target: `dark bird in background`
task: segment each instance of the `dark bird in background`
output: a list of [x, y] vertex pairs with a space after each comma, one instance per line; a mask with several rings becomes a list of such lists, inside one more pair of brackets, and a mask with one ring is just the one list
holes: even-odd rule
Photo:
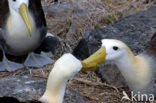
[[8, 54], [15, 56], [20, 56], [29, 54], [24, 63], [25, 67], [42, 67], [47, 64], [49, 64], [53, 62], [50, 58], [42, 54], [36, 54], [32, 52], [39, 47], [42, 43], [43, 39], [44, 40], [47, 33], [46, 22], [40, 0], [1, 0], [0, 5], [0, 48], [3, 52], [3, 59], [1, 63], [0, 61], [0, 71], [14, 71], [18, 69], [23, 68], [23, 65], [21, 64], [10, 61], [6, 58], [5, 53]]

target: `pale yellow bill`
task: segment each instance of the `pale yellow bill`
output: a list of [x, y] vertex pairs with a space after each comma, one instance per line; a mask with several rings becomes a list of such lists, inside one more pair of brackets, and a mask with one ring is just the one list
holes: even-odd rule
[[82, 73], [84, 71], [91, 71], [96, 69], [99, 63], [105, 61], [106, 54], [106, 50], [105, 47], [101, 47], [100, 49], [96, 51], [96, 52], [86, 59], [83, 60], [82, 63], [83, 68], [81, 69]]
[[32, 29], [29, 17], [28, 13], [28, 9], [27, 5], [23, 3], [23, 5], [22, 3], [19, 9], [20, 14], [23, 19], [23, 21], [24, 21], [27, 28], [29, 32], [30, 36], [32, 36]]

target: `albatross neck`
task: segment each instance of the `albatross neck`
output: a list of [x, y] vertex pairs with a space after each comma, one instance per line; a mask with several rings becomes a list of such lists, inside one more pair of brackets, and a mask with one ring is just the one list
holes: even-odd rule
[[57, 73], [53, 70], [50, 74], [49, 79], [48, 77], [47, 87], [45, 92], [43, 96], [41, 97], [40, 101], [44, 102], [45, 103], [62, 103], [63, 101], [65, 91], [67, 80], [68, 82], [68, 77], [62, 76], [62, 75]]
[[129, 87], [133, 90], [140, 90], [144, 88], [149, 84], [151, 77], [150, 68], [147, 61], [146, 61], [145, 57], [141, 55], [135, 56], [134, 55], [130, 50], [127, 52], [128, 53], [124, 55], [116, 61], [116, 65], [117, 65], [120, 71], [124, 77], [126, 81], [127, 82]]

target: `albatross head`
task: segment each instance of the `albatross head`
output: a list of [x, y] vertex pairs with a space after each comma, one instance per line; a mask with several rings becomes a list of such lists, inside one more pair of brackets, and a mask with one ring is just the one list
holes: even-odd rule
[[71, 54], [69, 52], [68, 54], [64, 54], [61, 58], [57, 60], [54, 66], [53, 71], [55, 73], [55, 77], [56, 76], [64, 78], [69, 79], [75, 75], [75, 74], [79, 72], [82, 67], [82, 65], [80, 61]]
[[118, 40], [110, 39], [103, 39], [102, 42], [102, 48], [103, 46], [106, 50], [106, 56], [105, 60], [108, 61], [116, 61], [120, 60], [123, 56], [129, 56], [127, 55], [131, 54], [131, 52], [127, 45], [124, 43]]
[[29, 32], [30, 36], [32, 35], [32, 29], [29, 16], [28, 12], [29, 0], [8, 0], [9, 7], [12, 12], [10, 13], [16, 13], [20, 14], [20, 15], [22, 18]]
[[126, 44], [118, 40], [112, 39], [104, 39], [100, 42], [102, 42], [102, 44], [101, 48], [89, 57], [86, 59], [82, 61], [83, 67], [81, 71], [95, 70], [97, 66], [100, 62], [107, 61], [114, 61], [116, 62], [122, 60], [120, 61], [124, 61], [124, 57], [128, 57], [127, 56], [129, 57], [133, 55], [133, 54]]
[[22, 4], [25, 4], [28, 8], [29, 2], [29, 0], [8, 0], [9, 6], [9, 7], [13, 9], [17, 12], [19, 12], [19, 10]]

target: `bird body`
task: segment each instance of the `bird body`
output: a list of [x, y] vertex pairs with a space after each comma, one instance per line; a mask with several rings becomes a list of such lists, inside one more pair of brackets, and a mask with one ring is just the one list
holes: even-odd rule
[[[37, 54], [31, 53], [35, 50], [41, 45], [46, 36], [47, 32], [46, 23], [45, 19], [44, 14], [40, 0], [2, 0], [0, 3], [0, 19], [1, 17], [0, 21], [0, 48], [3, 52], [3, 59], [1, 63], [0, 61], [0, 71], [15, 71], [15, 70], [23, 68], [24, 66], [29, 67], [42, 67], [48, 64], [52, 64], [54, 62], [48, 56], [40, 54]], [[28, 55], [24, 63], [24, 65], [10, 61], [5, 57], [5, 53], [10, 54], [8, 55], [19, 56]]]
[[6, 33], [2, 35], [4, 36], [3, 37], [6, 42], [6, 45], [10, 48], [4, 49], [5, 51], [6, 52], [13, 55], [23, 55], [29, 52], [30, 52], [35, 49], [40, 45], [40, 37], [39, 30], [37, 30], [35, 22], [32, 15], [30, 16], [29, 17], [31, 21], [30, 21], [32, 29], [32, 37], [29, 36], [29, 32], [26, 27], [24, 22], [19, 14], [13, 11], [9, 17], [7, 21], [6, 29]]

